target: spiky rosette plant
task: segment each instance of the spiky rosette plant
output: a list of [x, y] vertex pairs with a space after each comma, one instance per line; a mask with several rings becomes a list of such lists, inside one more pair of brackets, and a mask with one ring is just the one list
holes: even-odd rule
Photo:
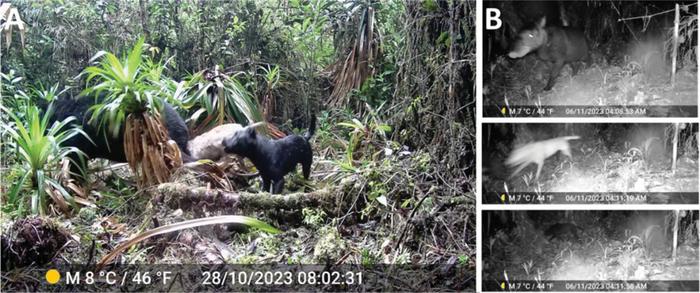
[[164, 126], [159, 114], [163, 104], [163, 97], [159, 96], [159, 88], [153, 84], [146, 72], [142, 56], [144, 43], [144, 39], [140, 38], [128, 55], [121, 61], [112, 53], [101, 51], [93, 59], [101, 58], [100, 64], [86, 68], [84, 72], [87, 76], [87, 87], [83, 94], [96, 96], [96, 104], [90, 108], [91, 116], [90, 123], [96, 123], [103, 134], [118, 137], [124, 124], [124, 151], [129, 165], [136, 174], [138, 185], [142, 187], [167, 182], [174, 170], [182, 165], [182, 158], [178, 147], [169, 137], [167, 130]]
[[[193, 75], [189, 82], [195, 90], [194, 94], [186, 98], [183, 102], [188, 108], [198, 103], [201, 108], [192, 115], [191, 119], [198, 122], [199, 127], [194, 127], [194, 133], [199, 134], [209, 128], [229, 122], [252, 123], [263, 121], [265, 117], [264, 116], [259, 103], [255, 96], [249, 92], [246, 88], [236, 77], [220, 71], [217, 66], [212, 70], [207, 69]], [[272, 137], [281, 138], [286, 135], [271, 123], [266, 124], [267, 131]], [[203, 119], [199, 119], [203, 114]]]
[[[6, 195], [2, 195], [6, 201], [3, 211], [22, 215], [25, 195], [30, 195], [31, 210], [32, 214], [46, 215], [47, 194], [62, 211], [68, 214], [70, 212], [69, 205], [75, 204], [75, 199], [62, 185], [57, 175], [57, 167], [63, 158], [70, 158], [71, 153], [82, 153], [79, 149], [62, 145], [76, 135], [87, 135], [80, 129], [70, 127], [71, 123], [76, 118], [70, 117], [49, 125], [49, 119], [54, 111], [50, 105], [43, 115], [36, 106], [31, 105], [23, 109], [21, 114], [0, 105], [1, 112], [9, 116], [13, 121], [6, 123], [0, 123], [0, 128], [8, 133], [16, 152], [21, 160], [21, 164], [16, 166], [18, 174], [23, 174], [12, 184]], [[5, 210], [9, 207], [17, 209], [13, 211]], [[31, 194], [26, 193], [27, 189], [32, 189]]]

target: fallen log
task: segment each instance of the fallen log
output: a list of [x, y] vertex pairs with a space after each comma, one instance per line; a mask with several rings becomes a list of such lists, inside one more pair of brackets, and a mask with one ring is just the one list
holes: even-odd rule
[[322, 189], [307, 193], [294, 193], [281, 195], [277, 194], [263, 193], [233, 192], [203, 187], [194, 187], [181, 183], [163, 183], [147, 191], [152, 197], [153, 206], [165, 206], [172, 210], [181, 209], [186, 212], [194, 212], [234, 214], [240, 214], [239, 210], [268, 210], [272, 209], [300, 210], [306, 207], [313, 207], [320, 208], [329, 215], [341, 215], [348, 209], [348, 203], [343, 202], [342, 188]]

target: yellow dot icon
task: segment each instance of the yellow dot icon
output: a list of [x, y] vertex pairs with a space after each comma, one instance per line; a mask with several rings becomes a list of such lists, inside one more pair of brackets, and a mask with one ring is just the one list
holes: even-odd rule
[[55, 284], [59, 282], [61, 276], [59, 271], [55, 269], [51, 269], [46, 272], [46, 279], [49, 284]]

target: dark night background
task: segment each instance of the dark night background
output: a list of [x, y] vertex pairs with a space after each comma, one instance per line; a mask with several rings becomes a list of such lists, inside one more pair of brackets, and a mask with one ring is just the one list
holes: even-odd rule
[[[482, 123], [483, 185], [484, 196], [489, 196], [488, 191], [502, 191], [505, 184], [510, 192], [542, 191], [547, 192], [621, 192], [625, 191], [648, 192], [698, 192], [697, 168], [698, 148], [697, 134], [698, 128], [697, 124], [679, 124], [677, 171], [673, 176], [671, 169], [674, 128], [674, 124], [644, 123], [570, 123], [566, 124], [538, 123], [516, 124], [503, 123], [499, 124]], [[508, 178], [514, 170], [504, 165], [505, 160], [514, 149], [527, 144], [552, 138], [578, 135], [582, 138], [569, 141], [572, 155], [571, 160], [560, 152], [545, 159], [540, 178], [535, 185], [536, 164], [532, 164], [511, 178]]]
[[[484, 1], [484, 8], [498, 8], [501, 13], [502, 27], [495, 30], [484, 30], [483, 52], [484, 68], [484, 105], [588, 105], [605, 106], [609, 105], [660, 106], [697, 106], [697, 1]], [[509, 58], [506, 54], [515, 48], [519, 33], [530, 27], [546, 16], [546, 28], [563, 27], [582, 32], [586, 39], [590, 61], [566, 63], [558, 74], [551, 90], [544, 89], [552, 67], [548, 61], [541, 60], [535, 52], [517, 59]], [[679, 37], [675, 83], [671, 84], [674, 13], [676, 3], [680, 4]], [[687, 111], [668, 113], [661, 111], [646, 114], [652, 116], [690, 116]], [[574, 74], [573, 64], [581, 68]]]

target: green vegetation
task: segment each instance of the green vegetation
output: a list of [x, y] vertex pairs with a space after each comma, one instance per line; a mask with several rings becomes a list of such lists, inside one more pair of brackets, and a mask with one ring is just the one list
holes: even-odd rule
[[[474, 239], [464, 233], [474, 226], [471, 164], [475, 157], [472, 89], [474, 7], [469, 2], [352, 0], [226, 1], [33, 1], [12, 1], [32, 29], [26, 31], [24, 48], [17, 42], [3, 51], [2, 102], [12, 120], [2, 117], [2, 181], [17, 183], [2, 193], [4, 221], [22, 223], [29, 206], [52, 219], [60, 217], [67, 234], [82, 240], [72, 249], [46, 248], [75, 263], [94, 261], [125, 263], [219, 263], [361, 264], [368, 267], [385, 263], [438, 263], [458, 256], [473, 259]], [[256, 168], [236, 156], [217, 161], [184, 163], [181, 152], [170, 143], [161, 112], [166, 102], [172, 105], [187, 124], [190, 139], [222, 124], [268, 122], [257, 130], [273, 139], [306, 132], [313, 116], [317, 117], [316, 132], [311, 140], [314, 158], [309, 179], [304, 181], [299, 171], [287, 175], [283, 196], [260, 192]], [[46, 126], [50, 112], [41, 109], [60, 98], [80, 98], [96, 100], [85, 119], [100, 128], [102, 138], [122, 136], [128, 165], [91, 159], [79, 189], [59, 175], [60, 160], [78, 151], [60, 144], [82, 131], [65, 127], [72, 119]], [[223, 215], [242, 218], [218, 219], [196, 224], [188, 221]], [[63, 210], [61, 202], [80, 202]]]
[[[246, 124], [263, 121], [262, 113], [258, 102], [246, 88], [235, 78], [219, 71], [216, 69], [212, 71], [206, 70], [196, 74], [187, 82], [190, 89], [194, 91], [194, 94], [185, 97], [182, 101], [186, 108], [190, 108], [201, 107], [190, 116], [191, 121], [197, 121], [194, 133], [200, 133], [216, 125], [221, 125], [228, 121], [235, 121]], [[201, 114], [205, 116], [200, 119]]]
[[[18, 155], [20, 164], [14, 165], [11, 173], [16, 179], [6, 195], [3, 211], [22, 217], [25, 213], [25, 196], [30, 198], [31, 213], [44, 215], [47, 202], [46, 198], [50, 196], [63, 211], [67, 210], [67, 203], [74, 204], [73, 198], [60, 182], [58, 168], [62, 159], [73, 153], [80, 153], [80, 150], [73, 147], [61, 146], [64, 142], [76, 135], [86, 135], [79, 129], [66, 127], [75, 117], [70, 117], [52, 125], [48, 125], [48, 119], [52, 112], [51, 107], [41, 116], [36, 106], [27, 106], [21, 114], [22, 119], [3, 106], [2, 111], [14, 120], [10, 124], [2, 124], [2, 129], [8, 133]], [[29, 194], [25, 193], [29, 190]]]
[[[144, 39], [140, 38], [121, 62], [113, 53], [99, 51], [93, 59], [102, 58], [100, 66], [90, 66], [85, 69], [87, 87], [81, 95], [98, 97], [94, 106], [90, 107], [90, 123], [98, 123], [99, 127], [108, 130], [106, 135], [117, 138], [124, 124], [124, 151], [129, 165], [135, 173], [140, 186], [147, 186], [168, 181], [173, 170], [182, 164], [179, 151], [176, 147], [171, 147], [167, 142], [169, 138], [162, 121], [159, 117], [159, 111], [163, 106], [163, 98], [159, 96], [160, 90], [151, 82], [160, 80], [160, 71], [157, 65], [146, 68], [142, 56]], [[175, 158], [173, 162], [165, 162], [168, 157]], [[105, 95], [101, 96], [104, 91]]]

